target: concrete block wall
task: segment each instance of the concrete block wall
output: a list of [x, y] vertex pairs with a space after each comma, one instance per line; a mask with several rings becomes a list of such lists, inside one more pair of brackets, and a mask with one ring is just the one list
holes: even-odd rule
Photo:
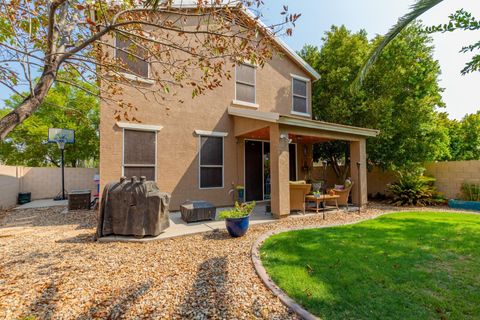
[[0, 166], [0, 210], [12, 207], [16, 204], [17, 200], [18, 193], [20, 189], [19, 168], [12, 166]]
[[[0, 209], [7, 209], [16, 205], [18, 192], [31, 192], [32, 200], [38, 199], [53, 198], [61, 191], [61, 169], [50, 167], [32, 167], [0, 166]], [[65, 189], [68, 191], [82, 189], [87, 189], [93, 192], [96, 191], [96, 187], [93, 176], [99, 172], [97, 168], [65, 168]]]
[[[473, 160], [471, 161], [451, 161], [427, 163], [425, 166], [426, 170], [425, 175], [436, 177], [435, 185], [440, 193], [447, 198], [457, 198], [460, 194], [460, 189], [463, 182], [480, 183], [480, 160]], [[387, 185], [397, 180], [397, 176], [395, 172], [387, 171], [382, 171], [380, 168], [376, 167], [367, 173], [368, 191], [368, 195], [374, 195], [378, 193], [385, 194]], [[337, 180], [332, 168], [328, 166], [327, 176], [327, 180], [331, 185]], [[313, 179], [321, 179], [324, 170], [320, 167], [314, 167], [313, 174]]]
[[459, 196], [462, 183], [466, 182], [475, 183], [480, 183], [480, 160], [473, 160], [471, 161], [462, 161], [442, 162], [430, 163], [426, 165], [426, 174], [436, 178], [436, 187], [446, 198], [456, 198]]

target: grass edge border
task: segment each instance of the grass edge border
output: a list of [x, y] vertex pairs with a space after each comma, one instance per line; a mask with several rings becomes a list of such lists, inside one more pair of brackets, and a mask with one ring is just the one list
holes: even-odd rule
[[[365, 218], [360, 218], [356, 220], [344, 223], [337, 223], [303, 227], [293, 227], [271, 230], [259, 236], [254, 242], [251, 249], [251, 258], [256, 272], [266, 287], [288, 308], [301, 318], [307, 320], [318, 320], [320, 318], [312, 314], [291, 298], [271, 279], [263, 265], [260, 258], [260, 248], [266, 239], [274, 235], [292, 231], [328, 228], [342, 226], [351, 225], [375, 219], [382, 216], [395, 213], [410, 212], [409, 210], [402, 210], [398, 211], [389, 211], [380, 213], [376, 215]], [[473, 212], [455, 210], [447, 210], [441, 212], [449, 213], [470, 214]], [[474, 212], [472, 214], [479, 214]]]
[[266, 287], [288, 308], [296, 314], [302, 319], [307, 320], [318, 320], [320, 318], [312, 314], [291, 298], [271, 279], [261, 261], [259, 249], [266, 239], [274, 235], [292, 231], [315, 229], [320, 229], [340, 226], [351, 225], [375, 219], [381, 216], [388, 214], [395, 213], [395, 211], [391, 212], [384, 212], [370, 217], [344, 223], [339, 223], [302, 227], [298, 227], [284, 228], [276, 230], [271, 230], [261, 235], [255, 241], [252, 246], [251, 253], [251, 258], [256, 272]]

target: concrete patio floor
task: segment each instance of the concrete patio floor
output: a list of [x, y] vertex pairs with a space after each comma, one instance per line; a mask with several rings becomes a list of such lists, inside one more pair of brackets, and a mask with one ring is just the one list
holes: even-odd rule
[[14, 210], [29, 209], [43, 208], [59, 206], [67, 206], [68, 204], [68, 200], [62, 200], [56, 201], [52, 199], [42, 199], [38, 200], [34, 200], [28, 203], [15, 207]]
[[[113, 242], [117, 241], [122, 242], [147, 242], [166, 239], [212, 231], [226, 229], [224, 221], [213, 220], [191, 223], [187, 223], [181, 219], [181, 214], [178, 210], [174, 212], [170, 212], [170, 227], [157, 237], [147, 237], [139, 239], [131, 236], [117, 236], [113, 235], [100, 238], [98, 241], [103, 242]], [[265, 223], [271, 223], [279, 220], [273, 218], [272, 214], [266, 212], [266, 205], [259, 204], [252, 213], [250, 219], [250, 225], [253, 225]], [[220, 212], [230, 208], [217, 208], [217, 217]]]
[[[99, 242], [148, 242], [162, 240], [213, 231], [226, 229], [225, 222], [221, 220], [210, 220], [192, 223], [187, 223], [181, 219], [181, 214], [179, 211], [170, 212], [170, 227], [166, 229], [163, 233], [155, 237], [136, 238], [132, 236], [125, 236], [111, 235], [98, 239]], [[250, 216], [250, 225], [254, 225], [279, 222], [280, 220], [274, 218], [271, 213], [266, 213], [266, 204], [258, 204]], [[304, 214], [299, 213], [290, 215], [291, 218], [322, 215], [323, 211], [318, 213], [318, 214], [313, 211], [308, 211]], [[327, 216], [338, 211], [334, 207], [327, 207], [325, 214]], [[217, 217], [220, 212], [230, 208], [217, 208]], [[348, 211], [353, 213], [358, 209], [354, 207], [350, 207]], [[346, 211], [346, 209], [340, 209], [340, 211]]]

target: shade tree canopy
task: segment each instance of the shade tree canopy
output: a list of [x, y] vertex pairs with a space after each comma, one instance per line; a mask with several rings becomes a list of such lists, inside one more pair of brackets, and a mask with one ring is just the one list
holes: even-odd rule
[[[38, 110], [50, 89], [56, 83], [69, 85], [111, 102], [118, 106], [115, 117], [135, 121], [133, 113], [139, 106], [121, 100], [121, 89], [127, 87], [134, 88], [150, 99], [160, 103], [166, 99], [177, 99], [175, 91], [185, 87], [190, 89], [193, 97], [221, 86], [223, 80], [231, 77], [227, 64], [243, 61], [250, 61], [261, 66], [270, 58], [276, 47], [272, 36], [291, 35], [293, 25], [300, 15], [287, 12], [289, 7], [278, 5], [281, 16], [278, 22], [268, 26], [258, 23], [263, 0], [236, 0], [188, 1], [154, 0], [141, 1], [119, 0], [0, 0], [0, 90], [10, 90], [22, 98], [19, 104], [0, 119], [0, 139], [5, 139], [8, 133]], [[148, 62], [152, 69], [144, 78], [155, 85], [147, 86], [132, 75], [128, 60]], [[96, 87], [94, 91], [62, 75], [76, 72], [84, 82]], [[98, 94], [98, 85], [102, 86], [102, 95]], [[117, 37], [121, 41], [111, 41]], [[122, 55], [129, 59], [119, 59]]]
[[[379, 166], [385, 169], [396, 169], [435, 160], [449, 153], [448, 131], [440, 123], [438, 112], [443, 105], [438, 78], [440, 71], [439, 64], [433, 57], [433, 47], [431, 39], [420, 24], [413, 24], [406, 29], [382, 52], [362, 87], [357, 90], [351, 90], [351, 86], [369, 53], [381, 40], [381, 36], [369, 41], [365, 30], [354, 33], [343, 27], [334, 26], [325, 34], [323, 46], [319, 49], [308, 45], [300, 52], [302, 57], [314, 66], [322, 77], [313, 86], [313, 106], [314, 116], [320, 120], [358, 126], [380, 129], [379, 137], [368, 139], [367, 150], [369, 164]], [[343, 143], [329, 143], [316, 145], [315, 154], [317, 158], [328, 159], [333, 165], [341, 159], [348, 159], [348, 150]]]
[[[66, 144], [65, 165], [73, 167], [86, 166], [96, 166], [98, 162], [99, 150], [99, 136], [98, 132], [99, 120], [99, 102], [97, 98], [75, 87], [61, 83], [55, 83], [36, 112], [13, 130], [4, 141], [0, 141], [0, 162], [7, 165], [42, 166], [60, 166], [60, 151], [56, 143], [47, 143], [48, 128], [66, 128], [75, 130], [75, 144]], [[0, 110], [0, 116], [7, 114], [23, 101], [20, 95], [14, 95], [5, 102], [6, 107]], [[93, 91], [94, 87], [87, 83], [83, 83], [77, 78], [69, 78], [69, 80]]]

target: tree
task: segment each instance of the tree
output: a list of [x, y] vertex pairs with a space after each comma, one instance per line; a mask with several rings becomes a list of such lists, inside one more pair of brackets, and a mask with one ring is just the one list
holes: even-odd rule
[[[439, 85], [440, 65], [433, 57], [434, 49], [431, 38], [423, 32], [423, 28], [420, 24], [416, 23], [411, 25], [401, 32], [382, 53], [365, 82], [363, 90], [370, 113], [365, 119], [373, 122], [365, 125], [377, 127], [381, 132], [377, 139], [371, 139], [366, 147], [372, 163], [386, 169], [398, 169], [406, 166], [421, 165], [427, 161], [434, 161], [448, 153], [448, 132], [442, 125], [437, 112], [444, 106], [441, 95], [443, 90]], [[381, 38], [377, 37], [371, 45], [376, 47]]]
[[[132, 87], [157, 102], [175, 98], [175, 89], [186, 87], [191, 88], [193, 97], [221, 86], [223, 79], [232, 77], [225, 64], [248, 60], [262, 66], [276, 48], [271, 36], [292, 33], [291, 25], [298, 19], [299, 14], [288, 14], [288, 8], [284, 6], [282, 13], [285, 17], [282, 22], [267, 27], [257, 22], [261, 15], [250, 14], [245, 8], [260, 8], [262, 0], [199, 1], [192, 5], [179, 5], [178, 1], [166, 0], [141, 1], [129, 0], [20, 0], [14, 1], [0, 0], [0, 84], [18, 94], [23, 100], [0, 120], [0, 137], [2, 141], [10, 131], [36, 112], [54, 83], [64, 83], [98, 96], [99, 89], [93, 92], [61, 75], [75, 72], [83, 77], [84, 83], [93, 83], [102, 86], [102, 94], [99, 98], [116, 102], [118, 106], [116, 117], [122, 117], [128, 120], [136, 120], [131, 114], [138, 106], [127, 104], [118, 98], [124, 85]], [[129, 69], [127, 65], [113, 56], [109, 48], [120, 52], [134, 60], [148, 61], [154, 70], [149, 76], [156, 86], [146, 86], [123, 74]], [[110, 41], [116, 37], [129, 44], [125, 47], [117, 45], [118, 41]], [[26, 86], [28, 94], [21, 93]]]
[[[307, 45], [298, 53], [321, 75], [319, 80], [313, 84], [312, 103], [314, 116], [317, 120], [352, 125], [358, 125], [363, 115], [363, 107], [364, 100], [362, 94], [358, 92], [352, 92], [349, 88], [362, 64], [364, 58], [370, 49], [366, 32], [351, 33], [345, 26], [332, 26], [322, 39], [324, 43], [321, 49]], [[314, 158], [317, 162], [319, 159], [328, 160], [340, 180], [345, 180], [348, 169], [348, 144], [341, 141], [335, 141], [314, 145]]]
[[461, 121], [447, 119], [449, 118], [445, 115], [442, 116], [445, 127], [447, 127], [450, 141], [450, 155], [441, 160], [450, 160], [454, 161], [467, 160], [480, 160], [480, 111], [476, 112], [478, 113], [466, 115]]
[[[433, 48], [430, 37], [424, 33], [421, 25], [414, 24], [403, 31], [384, 51], [371, 71], [363, 86], [357, 90], [350, 90], [350, 86], [356, 77], [372, 47], [382, 40], [378, 37], [369, 43], [365, 32], [350, 33], [345, 27], [332, 27], [323, 40], [324, 44], [320, 50], [307, 46], [300, 54], [317, 69], [321, 76], [313, 87], [313, 108], [315, 117], [321, 120], [351, 125], [380, 129], [380, 136], [368, 140], [367, 149], [370, 164], [377, 165], [385, 169], [397, 169], [437, 159], [448, 152], [448, 135], [446, 130], [441, 124], [437, 109], [443, 105], [440, 94], [442, 90], [437, 83], [440, 70], [438, 62], [433, 59]], [[348, 163], [348, 151], [345, 143], [336, 142], [316, 145], [316, 157], [330, 160], [335, 169], [336, 163]], [[344, 172], [336, 172], [339, 177]]]
[[[0, 161], [5, 164], [10, 165], [41, 166], [60, 166], [60, 151], [56, 144], [47, 143], [48, 128], [54, 127], [74, 129], [77, 138], [74, 145], [66, 145], [65, 160], [65, 165], [75, 167], [87, 163], [94, 165], [98, 161], [99, 147], [98, 127], [99, 123], [99, 106], [98, 99], [82, 90], [60, 83], [56, 83], [49, 92], [36, 113], [27, 119], [13, 130], [5, 141], [0, 142]], [[0, 115], [7, 114], [23, 101], [19, 95], [15, 95], [6, 101], [7, 108], [0, 110]], [[71, 79], [71, 81], [87, 88], [92, 87], [88, 84], [79, 82], [78, 79]]]

